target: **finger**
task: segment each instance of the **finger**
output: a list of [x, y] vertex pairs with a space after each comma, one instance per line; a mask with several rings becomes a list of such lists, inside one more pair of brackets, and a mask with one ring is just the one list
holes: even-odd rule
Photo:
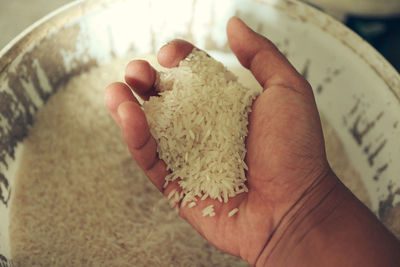
[[291, 88], [297, 91], [310, 93], [311, 89], [309, 85], [271, 41], [251, 30], [243, 21], [236, 17], [232, 17], [229, 21], [227, 27], [228, 42], [232, 50], [236, 55], [242, 65], [250, 70], [261, 85], [265, 89], [273, 86], [280, 85]]
[[129, 101], [137, 102], [136, 98], [135, 97], [128, 86], [127, 85], [123, 83], [117, 82], [118, 83], [113, 83], [109, 85], [106, 89], [105, 94], [105, 101], [108, 108], [114, 121], [121, 127], [120, 119], [118, 115], [117, 110], [119, 105], [124, 102]]
[[186, 41], [177, 39], [165, 45], [159, 50], [158, 57], [158, 61], [162, 66], [170, 68], [178, 66], [181, 60], [182, 60], [187, 57], [186, 56], [190, 54], [195, 47], [190, 43]]
[[156, 95], [156, 91], [155, 91], [153, 86], [155, 82], [156, 76], [156, 71], [147, 61], [143, 60], [132, 60], [127, 66], [125, 70], [125, 80], [130, 87], [144, 100], [148, 100], [150, 96]]
[[123, 133], [123, 136], [131, 154], [138, 164], [156, 187], [163, 193], [163, 188], [165, 177], [168, 173], [165, 163], [158, 158], [156, 140], [150, 135], [149, 127], [144, 113], [140, 106], [137, 102], [128, 101], [119, 105], [118, 110], [118, 115], [120, 119]]

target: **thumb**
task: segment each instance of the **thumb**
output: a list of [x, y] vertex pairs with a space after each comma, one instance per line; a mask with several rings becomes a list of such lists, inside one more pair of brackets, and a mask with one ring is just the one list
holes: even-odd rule
[[311, 87], [290, 63], [271, 41], [250, 29], [243, 21], [236, 17], [232, 17], [228, 22], [227, 27], [227, 33], [229, 45], [231, 49], [235, 54], [242, 65], [250, 70], [264, 89], [274, 86], [284, 86], [293, 89], [302, 93], [312, 94]]

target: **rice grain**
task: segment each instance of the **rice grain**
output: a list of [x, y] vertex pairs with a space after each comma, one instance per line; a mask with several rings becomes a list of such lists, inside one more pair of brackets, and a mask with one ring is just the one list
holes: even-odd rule
[[236, 214], [239, 210], [238, 208], [236, 208], [232, 209], [228, 214], [228, 217], [231, 217]]

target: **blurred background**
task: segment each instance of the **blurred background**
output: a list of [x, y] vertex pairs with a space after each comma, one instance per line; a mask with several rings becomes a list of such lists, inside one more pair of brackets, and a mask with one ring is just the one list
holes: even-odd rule
[[[329, 14], [342, 22], [356, 32], [373, 46], [400, 72], [400, 0], [304, 0], [305, 2]], [[31, 24], [54, 10], [73, 1], [71, 0], [0, 0], [0, 50], [10, 41]]]
[[356, 32], [373, 46], [400, 72], [400, 0], [303, 0], [307, 3], [331, 15], [345, 24]]

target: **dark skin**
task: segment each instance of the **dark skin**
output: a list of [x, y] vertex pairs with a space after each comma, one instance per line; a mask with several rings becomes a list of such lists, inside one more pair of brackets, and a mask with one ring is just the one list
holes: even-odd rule
[[[379, 266], [400, 266], [400, 244], [381, 224], [340, 182], [330, 168], [325, 155], [324, 141], [319, 117], [311, 87], [270, 41], [254, 32], [239, 19], [234, 17], [227, 24], [227, 34], [230, 48], [243, 66], [251, 71], [265, 91], [254, 101], [249, 119], [246, 162], [249, 168], [247, 175], [249, 192], [237, 195], [224, 204], [208, 198], [192, 208], [180, 207], [179, 214], [213, 245], [225, 252], [242, 258], [252, 265], [266, 266]], [[164, 178], [168, 174], [165, 163], [157, 157], [157, 143], [150, 134], [148, 124], [138, 101], [131, 92], [131, 88], [145, 101], [156, 94], [153, 86], [156, 75], [154, 68], [145, 61], [136, 60], [129, 63], [126, 69], [126, 83], [113, 83], [106, 89], [106, 102], [112, 117], [120, 127], [130, 152], [154, 185], [165, 195], [175, 189], [179, 189], [177, 182], [171, 183], [164, 189]], [[161, 48], [158, 54], [158, 62], [165, 67], [176, 67], [195, 47], [184, 40], [176, 40]], [[202, 217], [202, 210], [210, 204], [214, 205], [216, 217]], [[240, 211], [230, 219], [226, 214], [236, 206]]]

